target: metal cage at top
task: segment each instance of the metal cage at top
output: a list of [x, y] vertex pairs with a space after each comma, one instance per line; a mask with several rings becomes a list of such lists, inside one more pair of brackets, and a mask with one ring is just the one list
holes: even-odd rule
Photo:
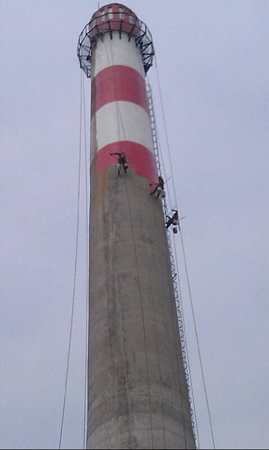
[[146, 74], [153, 63], [154, 49], [151, 34], [146, 25], [141, 21], [128, 9], [128, 14], [117, 11], [109, 12], [100, 10], [94, 14], [90, 22], [83, 29], [79, 36], [77, 51], [77, 55], [79, 60], [81, 68], [89, 79], [91, 76], [91, 59], [92, 51], [97, 42], [98, 39], [103, 39], [104, 34], [110, 34], [110, 38], [112, 39], [115, 32], [119, 34], [120, 39], [123, 33], [127, 34], [129, 41], [133, 38], [141, 53], [145, 74]]

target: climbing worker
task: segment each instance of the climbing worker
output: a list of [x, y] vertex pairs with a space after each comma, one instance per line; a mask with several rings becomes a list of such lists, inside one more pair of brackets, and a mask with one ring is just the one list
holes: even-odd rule
[[158, 183], [156, 183], [156, 187], [155, 188], [150, 194], [151, 195], [155, 194], [157, 192], [156, 200], [157, 199], [158, 199], [161, 193], [163, 199], [165, 197], [164, 186], [164, 181], [161, 175], [159, 175], [158, 178]]
[[[171, 224], [175, 227], [177, 227], [179, 223], [178, 211], [173, 209], [171, 210], [175, 212], [174, 213], [172, 217], [168, 216], [166, 216], [168, 219], [166, 223], [166, 227], [167, 229], [169, 228]], [[174, 231], [174, 229], [172, 230], [176, 233], [178, 231]]]
[[121, 152], [122, 153], [116, 152], [114, 153], [110, 153], [111, 157], [113, 155], [117, 155], [118, 157], [118, 161], [117, 165], [118, 171], [118, 175], [120, 175], [121, 165], [125, 173], [127, 173], [128, 165], [126, 159], [125, 153]]

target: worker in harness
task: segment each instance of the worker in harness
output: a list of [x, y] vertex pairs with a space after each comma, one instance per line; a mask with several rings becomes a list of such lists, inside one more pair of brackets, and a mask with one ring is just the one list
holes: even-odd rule
[[127, 173], [128, 165], [126, 161], [126, 158], [125, 153], [121, 152], [122, 153], [116, 152], [112, 153], [110, 153], [111, 157], [113, 155], [117, 155], [118, 157], [117, 167], [118, 171], [118, 175], [120, 175], [121, 167], [121, 165], [125, 173]]
[[174, 215], [173, 213], [172, 217], [168, 216], [166, 216], [168, 219], [166, 223], [166, 227], [167, 229], [171, 226], [169, 225], [173, 225], [173, 232], [176, 233], [177, 233], [177, 227], [179, 224], [179, 222], [178, 211], [174, 209], [171, 210], [174, 211]]
[[150, 194], [151, 195], [155, 194], [157, 192], [156, 200], [157, 199], [158, 199], [161, 194], [162, 198], [166, 197], [165, 196], [164, 185], [164, 181], [161, 175], [159, 175], [158, 178], [158, 183], [156, 183], [156, 187], [154, 189]]

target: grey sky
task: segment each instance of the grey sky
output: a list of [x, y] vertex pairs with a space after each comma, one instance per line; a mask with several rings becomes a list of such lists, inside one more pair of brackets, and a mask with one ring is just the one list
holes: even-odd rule
[[[257, 0], [197, 0], [183, 1], [129, 0], [123, 4], [130, 7], [149, 28], [153, 37], [157, 62], [148, 74], [153, 91], [155, 109], [166, 174], [171, 176], [166, 136], [167, 131], [178, 205], [183, 216], [182, 227], [193, 301], [215, 438], [217, 448], [264, 449], [269, 445], [268, 356], [268, 173], [269, 110], [268, 106], [269, 2]], [[72, 296], [75, 249], [79, 135], [79, 111], [80, 71], [76, 55], [78, 35], [98, 7], [98, 2], [89, 0], [0, 0], [1, 38], [1, 286], [1, 448], [58, 448]], [[63, 448], [81, 448], [83, 433], [86, 286], [85, 247], [85, 186], [82, 197], [77, 289]], [[179, 237], [177, 243], [187, 335], [201, 448], [212, 447], [180, 241]], [[90, 81], [84, 78], [88, 101]], [[161, 98], [165, 115], [165, 126], [163, 121]], [[173, 194], [171, 178], [167, 185]]]

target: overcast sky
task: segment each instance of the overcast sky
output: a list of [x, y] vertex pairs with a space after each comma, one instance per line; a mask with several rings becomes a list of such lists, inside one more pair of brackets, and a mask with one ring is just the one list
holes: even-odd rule
[[[183, 216], [182, 233], [215, 440], [217, 449], [265, 449], [269, 446], [268, 425], [269, 421], [268, 280], [268, 177], [269, 109], [268, 95], [269, 65], [269, 2], [265, 0], [128, 0], [125, 5], [130, 7], [149, 28], [152, 33], [157, 59], [147, 75], [152, 87], [164, 168], [172, 194], [174, 181], [178, 208]], [[58, 448], [60, 430], [71, 311], [75, 254], [80, 113], [80, 71], [76, 55], [78, 35], [98, 8], [97, 0], [0, 0], [1, 42], [1, 374], [1, 449]], [[80, 448], [83, 440], [83, 426], [85, 362], [86, 267], [85, 178], [81, 196], [81, 222], [79, 238], [78, 269], [72, 348], [62, 448]], [[201, 448], [212, 448], [211, 437], [180, 241], [177, 235], [177, 249], [191, 370]], [[88, 112], [90, 82], [84, 77]], [[173, 172], [169, 163], [169, 153], [173, 166]]]

